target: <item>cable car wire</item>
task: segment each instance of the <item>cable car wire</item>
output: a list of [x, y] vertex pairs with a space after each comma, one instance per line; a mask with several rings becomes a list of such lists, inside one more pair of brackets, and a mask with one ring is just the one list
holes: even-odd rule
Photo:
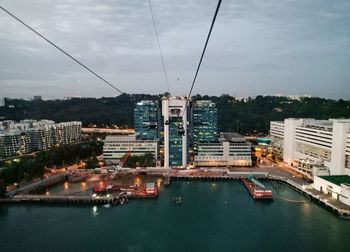
[[152, 5], [151, 0], [148, 0], [150, 10], [152, 18], [152, 20], [156, 37], [159, 51], [162, 64], [164, 74], [168, 91], [170, 94], [170, 87], [167, 74], [166, 68], [164, 60], [163, 55], [160, 44], [159, 37], [155, 20]]
[[[217, 15], [221, 5], [222, 0], [218, 0], [218, 3], [216, 9], [207, 37], [202, 53], [199, 61], [195, 75], [193, 80], [191, 86], [189, 93], [187, 97], [185, 108], [185, 110], [187, 109], [190, 97], [191, 97], [192, 91], [196, 81], [198, 73], [200, 69], [203, 58], [206, 51], [207, 46], [209, 41], [214, 24], [216, 20]], [[183, 112], [184, 114], [184, 111]]]
[[0, 10], [1, 9], [6, 13], [16, 20], [22, 24], [37, 35], [43, 39], [61, 52], [70, 58], [78, 64], [94, 75], [102, 81], [111, 87], [116, 90], [120, 93], [122, 94], [125, 92], [123, 92], [118, 88], [114, 85], [112, 84], [101, 76], [81, 62], [65, 51], [60, 47], [35, 30], [35, 29], [31, 27], [23, 21], [6, 9], [4, 7], [0, 6]]

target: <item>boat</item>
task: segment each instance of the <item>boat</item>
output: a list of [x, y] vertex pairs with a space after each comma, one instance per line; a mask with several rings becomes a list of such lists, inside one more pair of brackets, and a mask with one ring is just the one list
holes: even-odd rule
[[272, 190], [267, 190], [263, 184], [255, 179], [251, 178], [253, 179], [242, 179], [242, 181], [248, 191], [252, 197], [252, 198], [256, 200], [261, 199], [273, 200]]
[[174, 197], [173, 200], [173, 202], [179, 205], [183, 204], [182, 203], [182, 198], [180, 197]]

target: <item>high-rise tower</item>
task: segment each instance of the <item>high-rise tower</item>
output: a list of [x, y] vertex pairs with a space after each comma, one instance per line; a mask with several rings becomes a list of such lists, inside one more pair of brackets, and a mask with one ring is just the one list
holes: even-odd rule
[[146, 100], [136, 103], [134, 110], [134, 128], [136, 133], [137, 139], [144, 140], [154, 140], [159, 138], [159, 110], [157, 101], [144, 101]]
[[192, 103], [192, 119], [191, 123], [192, 133], [192, 139], [195, 152], [199, 143], [213, 143], [218, 141], [217, 115], [217, 109], [215, 103], [209, 100], [199, 100]]
[[183, 97], [164, 97], [162, 100], [162, 113], [164, 121], [164, 166], [167, 167], [173, 166], [182, 167], [186, 167], [187, 161], [187, 138], [188, 134], [187, 129], [187, 114], [186, 103], [187, 99]]

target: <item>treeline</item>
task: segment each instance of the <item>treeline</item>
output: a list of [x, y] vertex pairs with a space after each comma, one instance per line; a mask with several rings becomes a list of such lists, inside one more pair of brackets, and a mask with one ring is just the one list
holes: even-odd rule
[[137, 167], [150, 167], [155, 165], [155, 160], [153, 155], [151, 154], [146, 154], [142, 156], [130, 156], [127, 160], [124, 165], [124, 167], [136, 168]]
[[6, 185], [21, 181], [29, 181], [34, 178], [44, 176], [45, 168], [57, 167], [61, 167], [68, 164], [77, 163], [81, 160], [87, 159], [87, 165], [92, 166], [96, 164], [90, 162], [97, 162], [96, 156], [102, 154], [103, 144], [102, 142], [85, 142], [80, 144], [65, 145], [53, 148], [49, 150], [38, 153], [32, 156], [25, 156], [6, 161], [1, 165], [5, 168], [0, 175], [0, 180]]
[[[193, 100], [208, 99], [216, 103], [218, 110], [218, 124], [220, 131], [234, 131], [238, 130], [241, 134], [264, 134], [268, 133], [270, 121], [277, 120], [282, 120], [289, 117], [300, 118], [306, 117], [318, 119], [339, 118], [350, 118], [350, 100], [335, 100], [319, 98], [303, 98], [300, 100], [292, 100], [286, 97], [264, 96], [258, 96], [254, 98], [242, 99], [237, 99], [229, 95], [224, 94], [220, 96], [206, 96], [197, 95], [193, 96]], [[36, 101], [12, 100], [7, 100], [5, 104], [14, 106], [14, 108], [4, 107], [0, 108], [0, 117], [8, 119], [19, 120], [27, 118], [34, 119], [51, 119], [58, 122], [62, 121], [77, 120], [82, 121], [84, 126], [88, 126], [94, 124], [98, 126], [110, 126], [114, 124], [127, 127], [133, 127], [133, 109], [136, 102], [148, 99], [161, 101], [162, 95], [130, 94], [123, 94], [117, 97], [108, 98], [104, 97], [99, 99], [91, 98], [64, 100]]]

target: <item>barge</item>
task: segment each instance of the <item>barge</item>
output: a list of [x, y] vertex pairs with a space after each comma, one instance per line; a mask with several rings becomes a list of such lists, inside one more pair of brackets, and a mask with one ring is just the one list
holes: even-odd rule
[[99, 194], [121, 192], [125, 192], [128, 198], [155, 198], [158, 196], [158, 192], [157, 188], [154, 183], [148, 183], [144, 185], [136, 185], [114, 184], [109, 184], [105, 182], [101, 182], [94, 185], [93, 192]]

